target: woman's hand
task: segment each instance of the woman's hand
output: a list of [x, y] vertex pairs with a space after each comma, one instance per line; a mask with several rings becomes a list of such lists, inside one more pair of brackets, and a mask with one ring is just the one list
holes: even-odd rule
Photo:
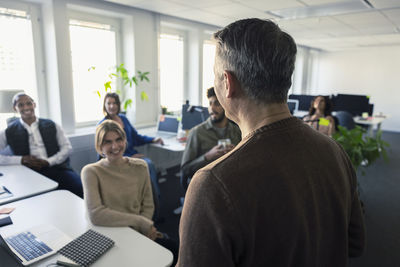
[[164, 142], [162, 138], [158, 137], [157, 137], [153, 139], [152, 142], [153, 143], [157, 144], [164, 145]]
[[158, 236], [158, 232], [159, 233], [155, 227], [153, 226], [152, 225], [147, 235], [147, 237], [154, 241]]
[[133, 155], [132, 154], [131, 158], [144, 158], [145, 155], [143, 154], [137, 153]]

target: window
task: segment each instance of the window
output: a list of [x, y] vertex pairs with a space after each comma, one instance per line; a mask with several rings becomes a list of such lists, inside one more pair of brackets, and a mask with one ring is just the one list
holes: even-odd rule
[[[34, 43], [32, 29], [31, 17], [29, 13], [22, 10], [10, 9], [0, 6], [0, 78], [1, 76], [0, 90], [23, 90], [37, 101], [37, 83], [35, 62], [34, 49]], [[13, 116], [13, 113], [0, 113], [0, 129], [4, 129], [6, 126], [6, 119]]]
[[177, 111], [182, 108], [183, 100], [184, 69], [184, 42], [182, 37], [178, 35], [161, 34], [160, 39], [160, 105], [167, 107], [171, 111]]
[[98, 96], [97, 91], [104, 92], [104, 83], [109, 80], [108, 75], [115, 70], [115, 66], [117, 66], [117, 42], [118, 37], [117, 33], [118, 23], [100, 23], [96, 21], [72, 17], [69, 24], [71, 47], [73, 86], [75, 109], [75, 121], [78, 126], [90, 125], [98, 121], [103, 117], [102, 108], [102, 99]]
[[216, 48], [215, 44], [210, 41], [205, 41], [203, 45], [203, 72], [202, 86], [203, 84], [202, 93], [202, 105], [206, 107], [209, 105], [207, 97], [207, 89], [214, 86], [214, 73], [213, 69], [214, 65], [215, 53]]

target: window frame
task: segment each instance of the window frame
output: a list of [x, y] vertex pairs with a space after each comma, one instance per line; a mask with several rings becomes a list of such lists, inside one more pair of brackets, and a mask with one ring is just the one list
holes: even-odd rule
[[[172, 26], [164, 26], [161, 24], [160, 32], [158, 34], [158, 39], [157, 37], [158, 45], [158, 65], [159, 73], [158, 77], [159, 91], [158, 93], [159, 105], [161, 105], [161, 61], [160, 63], [161, 55], [161, 46], [160, 42], [162, 34], [171, 35], [175, 35], [182, 39], [183, 45], [183, 81], [182, 100], [183, 102], [187, 99], [189, 94], [188, 83], [188, 63], [189, 65], [188, 58], [188, 33], [187, 31], [171, 27]], [[168, 110], [170, 111], [179, 114], [181, 113], [181, 109], [177, 110]], [[183, 104], [185, 103], [180, 103]]]
[[[45, 67], [43, 39], [43, 35], [42, 18], [41, 9], [39, 5], [32, 3], [17, 2], [8, 0], [4, 0], [0, 2], [0, 7], [24, 11], [27, 13], [27, 16], [30, 20], [31, 24], [33, 47], [33, 56], [34, 60], [35, 72], [37, 95], [37, 99], [35, 99], [35, 102], [38, 103], [38, 111], [37, 116], [42, 116], [47, 117], [49, 114], [48, 110], [47, 87], [45, 73], [46, 75]], [[22, 87], [21, 90], [25, 90]]]
[[[70, 8], [67, 10], [67, 14], [68, 30], [70, 26], [70, 20], [78, 20], [82, 21], [91, 22], [110, 25], [115, 33], [116, 47], [116, 60], [117, 66], [121, 64], [123, 56], [123, 50], [122, 43], [123, 45], [122, 24], [122, 19], [117, 17], [100, 15], [101, 14], [89, 13], [74, 9]], [[75, 119], [76, 114], [75, 107], [75, 102], [73, 107], [74, 117], [74, 126], [75, 130], [77, 129], [94, 126], [103, 118], [99, 118], [98, 120], [82, 122], [77, 122]], [[123, 87], [121, 82], [116, 82], [117, 90], [120, 90], [123, 95], [125, 94], [125, 88]], [[71, 77], [73, 72], [71, 64]], [[74, 98], [74, 93], [72, 89], [72, 95]], [[72, 64], [72, 56], [71, 58], [71, 62]]]

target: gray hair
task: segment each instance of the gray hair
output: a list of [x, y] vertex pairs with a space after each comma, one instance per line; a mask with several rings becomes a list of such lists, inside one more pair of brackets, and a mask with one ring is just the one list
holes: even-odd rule
[[[262, 19], [246, 19], [237, 21], [227, 26], [213, 35], [214, 39], [217, 44], [216, 54], [222, 65], [223, 69], [232, 72], [239, 81], [247, 96], [258, 103], [282, 103], [286, 102], [288, 91], [292, 83], [291, 77], [294, 70], [296, 54], [297, 50], [296, 45], [292, 37], [280, 29], [277, 24], [269, 20], [263, 20]], [[223, 77], [215, 77], [219, 80]]]

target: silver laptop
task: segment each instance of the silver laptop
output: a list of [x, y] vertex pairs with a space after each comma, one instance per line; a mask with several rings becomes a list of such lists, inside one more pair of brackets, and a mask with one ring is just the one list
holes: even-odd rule
[[158, 121], [157, 127], [157, 131], [156, 135], [159, 137], [166, 139], [172, 138], [176, 138], [177, 132], [178, 134], [179, 124], [178, 118], [177, 116], [167, 115], [160, 115]]
[[11, 250], [19, 259], [23, 265], [29, 265], [43, 259], [56, 253], [63, 247], [71, 241], [72, 239], [66, 235], [58, 229], [51, 225], [40, 225], [12, 235], [4, 237], [4, 239]]

